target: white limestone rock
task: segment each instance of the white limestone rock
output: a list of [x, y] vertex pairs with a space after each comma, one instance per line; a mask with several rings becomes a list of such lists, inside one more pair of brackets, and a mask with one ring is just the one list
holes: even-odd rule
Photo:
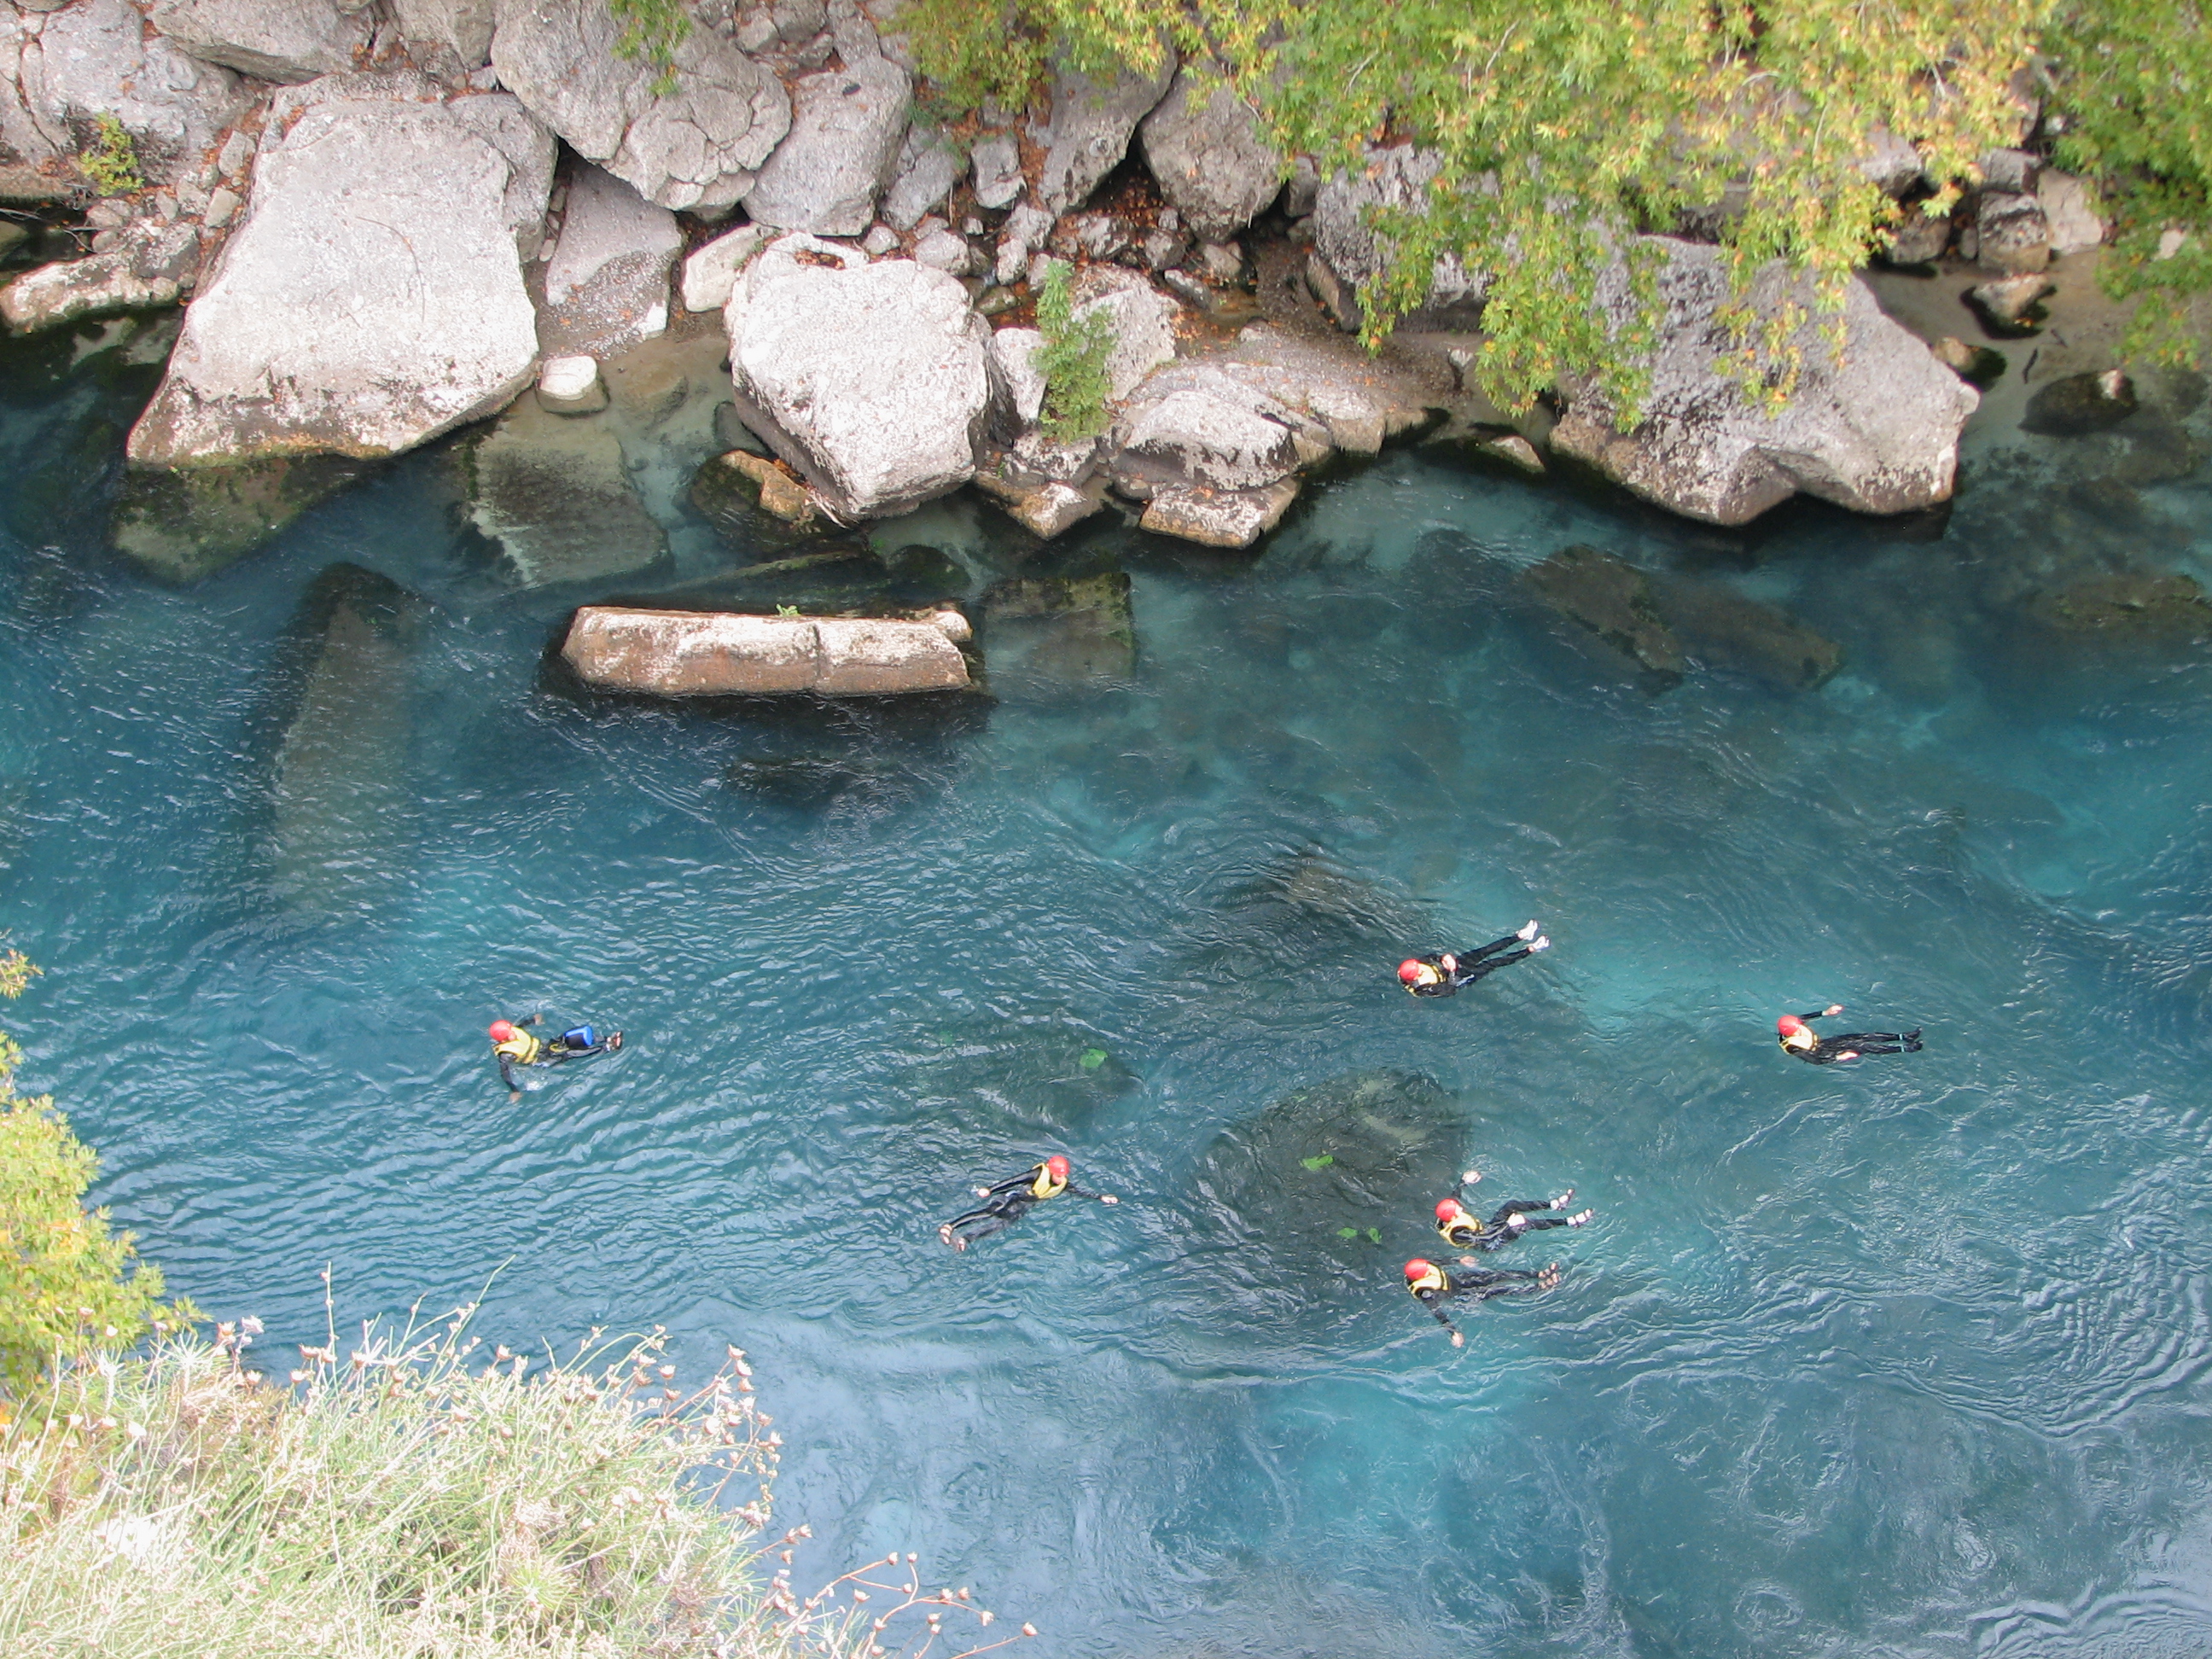
[[[1948, 499], [1954, 481], [1959, 434], [1978, 396], [1932, 356], [1923, 343], [1885, 315], [1859, 280], [1847, 288], [1840, 361], [1820, 335], [1824, 319], [1808, 289], [1773, 264], [1756, 274], [1747, 300], [1760, 314], [1789, 300], [1803, 306], [1807, 319], [1793, 342], [1802, 352], [1799, 391], [1778, 414], [1746, 398], [1739, 381], [1719, 366], [1738, 344], [1717, 319], [1730, 295], [1720, 251], [1710, 246], [1653, 238], [1668, 262], [1660, 274], [1660, 341], [1641, 423], [1626, 434], [1614, 429], [1612, 407], [1596, 386], [1570, 386], [1571, 407], [1551, 436], [1553, 449], [1585, 459], [1635, 493], [1684, 515], [1723, 525], [1746, 522], [1800, 490], [1861, 512], [1893, 514]], [[1600, 283], [1601, 303], [1624, 319], [1631, 304], [1625, 274], [1616, 270]]]
[[565, 211], [557, 243], [544, 275], [545, 307], [539, 319], [539, 342], [547, 353], [610, 356], [666, 331], [672, 271], [684, 237], [672, 212], [645, 199], [630, 185], [589, 163], [578, 165], [568, 184]]
[[1011, 133], [995, 133], [979, 141], [970, 153], [976, 204], [987, 210], [995, 210], [1009, 207], [1019, 198], [1026, 184], [1021, 167], [1018, 143]]
[[610, 398], [596, 359], [587, 353], [551, 357], [542, 365], [535, 393], [540, 406], [555, 414], [579, 416], [595, 413], [608, 407]]
[[740, 275], [725, 313], [738, 411], [746, 422], [806, 480], [840, 520], [890, 517], [958, 486], [970, 477], [990, 399], [989, 330], [956, 279], [906, 259], [867, 264], [860, 252], [801, 234], [774, 243]]
[[178, 466], [210, 459], [325, 452], [362, 458], [395, 453], [501, 408], [532, 382], [538, 359], [534, 312], [524, 285], [515, 235], [534, 209], [509, 193], [519, 173], [533, 180], [535, 217], [543, 218], [552, 143], [539, 131], [540, 151], [520, 167], [492, 137], [532, 127], [513, 100], [489, 94], [444, 105], [362, 98], [328, 100], [307, 109], [258, 159], [249, 214], [189, 311], [164, 381], [130, 437], [130, 457], [143, 465]]
[[738, 273], [776, 234], [772, 228], [749, 223], [717, 238], [697, 249], [685, 260], [681, 281], [683, 304], [690, 312], [719, 310], [726, 305]]
[[1074, 318], [1104, 315], [1113, 331], [1113, 342], [1105, 362], [1111, 400], [1125, 399], [1156, 368], [1174, 360], [1176, 354], [1175, 323], [1183, 310], [1179, 302], [1154, 288], [1140, 275], [1116, 266], [1100, 265], [1085, 268], [1073, 284]]
[[883, 198], [883, 218], [899, 231], [911, 230], [922, 217], [942, 206], [960, 179], [963, 168], [959, 156], [935, 133], [917, 125], [908, 129], [891, 185]]
[[487, 65], [496, 17], [495, 0], [390, 0], [401, 39], [427, 64], [443, 58], [446, 66], [467, 73]]
[[195, 57], [266, 81], [301, 82], [319, 75], [352, 69], [368, 47], [376, 21], [373, 0], [153, 0], [148, 17], [155, 29]]
[[1044, 343], [1042, 332], [1033, 328], [1008, 327], [994, 331], [990, 340], [991, 364], [1006, 407], [1018, 426], [1034, 426], [1040, 420], [1046, 388], [1045, 379], [1034, 364], [1034, 356]]
[[155, 308], [176, 303], [198, 265], [198, 234], [191, 225], [156, 226], [143, 222], [121, 232], [122, 246], [82, 259], [46, 264], [21, 274], [0, 289], [0, 318], [10, 330], [27, 332], [57, 327], [82, 319]]
[[623, 59], [614, 52], [619, 29], [603, 0], [499, 0], [489, 58], [499, 79], [536, 117], [586, 159], [598, 162], [664, 208], [709, 214], [728, 210], [743, 197], [791, 124], [790, 101], [780, 80], [737, 50], [726, 8], [718, 17], [707, 8], [694, 9], [692, 27], [674, 56], [675, 89], [663, 97], [653, 89], [660, 73], [653, 64]]
[[2097, 213], [2087, 184], [2078, 177], [2047, 168], [2040, 175], [2036, 191], [2045, 217], [2050, 254], [2059, 258], [2100, 245], [2107, 227]]
[[857, 236], [867, 230], [896, 162], [911, 101], [911, 81], [905, 70], [879, 56], [800, 78], [793, 88], [790, 128], [742, 199], [752, 220], [782, 229], [829, 235]]
[[1278, 524], [1301, 490], [1297, 479], [1286, 478], [1239, 491], [1189, 488], [1162, 491], [1147, 502], [1139, 521], [1139, 528], [1206, 545], [1224, 548], [1247, 548]]
[[1187, 68], [1179, 72], [1171, 88], [1140, 125], [1139, 137], [1146, 165], [1164, 194], [1199, 237], [1219, 241], [1240, 233], [1276, 198], [1286, 168], [1284, 156], [1266, 140], [1255, 112], [1227, 85], [1217, 85], [1201, 98]]
[[252, 94], [231, 71], [194, 58], [162, 36], [147, 33], [142, 15], [125, 0], [80, 0], [67, 9], [40, 16], [0, 6], [0, 143], [14, 153], [24, 172], [74, 156], [99, 115], [112, 113], [131, 136], [149, 182], [168, 183], [195, 170], [226, 128], [252, 102]]
[[664, 696], [759, 695], [874, 696], [965, 689], [970, 683], [964, 660], [951, 636], [968, 626], [957, 611], [920, 618], [813, 618], [587, 606], [576, 611], [562, 655], [586, 683], [603, 689]]
[[1151, 76], [1125, 70], [1109, 85], [1103, 86], [1063, 68], [1054, 76], [1049, 144], [1041, 171], [1039, 193], [1043, 205], [1057, 215], [1080, 205], [1124, 157], [1136, 126], [1162, 100], [1175, 76], [1179, 64], [1174, 49], [1163, 46], [1161, 66]]

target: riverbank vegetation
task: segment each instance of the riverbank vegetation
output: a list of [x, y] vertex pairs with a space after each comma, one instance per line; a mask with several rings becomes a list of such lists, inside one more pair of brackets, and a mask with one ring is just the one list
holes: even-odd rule
[[[1489, 279], [1478, 374], [1491, 397], [1516, 410], [1571, 376], [1596, 374], [1623, 408], [1641, 392], [1640, 349], [1650, 343], [1656, 262], [1628, 255], [1644, 315], [1624, 328], [1593, 302], [1601, 276], [1621, 262], [1633, 232], [1714, 224], [1740, 277], [1773, 258], [1813, 274], [1818, 305], [1838, 307], [1848, 276], [1879, 250], [1913, 198], [1922, 212], [1948, 212], [1988, 152], [2030, 143], [2095, 174], [2118, 225], [2111, 283], [2148, 297], [2135, 347], [2185, 358], [2193, 347], [2181, 320], [2191, 297], [2212, 284], [2212, 33], [2194, 0], [1944, 0], [1869, 9], [1855, 0], [1709, 5], [1699, 0], [1571, 0], [1534, 9], [1510, 0], [1409, 0], [1315, 7], [1297, 0], [910, 0], [900, 14], [925, 72], [957, 103], [1024, 107], [1058, 64], [1103, 78], [1124, 68], [1156, 71], [1170, 47], [1198, 71], [1235, 86], [1284, 153], [1312, 155], [1323, 170], [1368, 171], [1376, 148], [1411, 143], [1435, 166], [1414, 199], [1383, 203], [1373, 217], [1389, 255], [1381, 277], [1361, 291], [1370, 343], [1421, 301], [1438, 257], [1454, 257]], [[1794, 368], [1784, 359], [1802, 313], [1765, 317], [1753, 339], [1749, 311], [1738, 319], [1771, 388], [1785, 392]], [[1883, 134], [1917, 147], [1925, 183], [1885, 191], [1869, 163]]]

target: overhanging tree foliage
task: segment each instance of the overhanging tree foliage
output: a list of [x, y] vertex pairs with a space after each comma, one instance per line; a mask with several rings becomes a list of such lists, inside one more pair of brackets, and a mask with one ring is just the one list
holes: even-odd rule
[[[2065, 159], [2125, 173], [2145, 230], [2121, 252], [2155, 252], [2161, 217], [2203, 225], [2208, 154], [2207, 41], [2197, 6], [2169, 0], [911, 0], [901, 15], [928, 74], [956, 100], [1023, 106], [1054, 60], [1097, 76], [1118, 64], [1153, 69], [1166, 43], [1248, 99], [1285, 151], [1313, 154], [1325, 169], [1367, 169], [1377, 146], [1408, 142], [1433, 155], [1437, 168], [1415, 208], [1376, 213], [1387, 268], [1363, 295], [1370, 343], [1423, 297], [1439, 254], [1490, 276], [1479, 376], [1493, 399], [1516, 409], [1572, 374], [1595, 374], [1624, 411], [1638, 403], [1653, 282], [1629, 239], [1726, 202], [1719, 234], [1740, 280], [1773, 258], [1812, 273], [1818, 303], [1831, 308], [1900, 212], [1863, 168], [1878, 130], [1915, 143], [1937, 189], [1926, 210], [1947, 212], [1981, 154], [2021, 142], [2046, 94], [2074, 119]], [[1795, 382], [1790, 343], [1803, 316], [1753, 317], [1741, 314], [1746, 378], [1783, 397]], [[1599, 273], [1626, 256], [1648, 310], [1644, 327], [1615, 333], [1590, 301]], [[2120, 280], [2178, 293], [2212, 279], [2196, 260]]]

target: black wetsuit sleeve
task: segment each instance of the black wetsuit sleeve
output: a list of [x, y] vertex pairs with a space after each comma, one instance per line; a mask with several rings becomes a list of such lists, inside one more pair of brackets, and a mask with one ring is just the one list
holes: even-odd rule
[[1826, 1011], [1823, 1009], [1808, 1012], [1795, 1017], [1802, 1021], [1808, 1022], [1827, 1017]]
[[1063, 1191], [1066, 1194], [1096, 1200], [1103, 1200], [1104, 1195], [1081, 1188], [1071, 1180], [1064, 1188]]
[[1030, 1172], [1005, 1180], [987, 1188], [988, 1196], [1000, 1197], [1019, 1189], [1024, 1189], [1033, 1186], [1036, 1177], [1034, 1173]]
[[1456, 1329], [1446, 1310], [1449, 1298], [1443, 1292], [1432, 1291], [1415, 1291], [1417, 1297], [1438, 1322], [1449, 1329]]
[[515, 1075], [512, 1063], [507, 1055], [497, 1055], [498, 1068], [504, 1083], [510, 1091], [520, 1091], [522, 1085]]
[[1453, 977], [1449, 975], [1435, 984], [1413, 986], [1408, 988], [1412, 994], [1421, 997], [1448, 997], [1455, 994], [1461, 983]]
[[1455, 1293], [1470, 1297], [1480, 1302], [1498, 1295], [1533, 1287], [1540, 1275], [1531, 1270], [1477, 1270], [1463, 1275], [1451, 1275], [1450, 1283]]

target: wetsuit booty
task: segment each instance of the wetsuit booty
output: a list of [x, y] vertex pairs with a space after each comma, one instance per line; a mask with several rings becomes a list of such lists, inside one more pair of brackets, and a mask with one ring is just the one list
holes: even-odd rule
[[1595, 1212], [1594, 1208], [1586, 1208], [1572, 1216], [1566, 1218], [1565, 1222], [1566, 1226], [1578, 1228], [1587, 1224], [1592, 1218]]
[[1904, 1034], [1902, 1040], [1906, 1052], [1918, 1052], [1923, 1048], [1921, 1028], [1917, 1028]]
[[623, 1044], [623, 1034], [619, 1030], [615, 1030], [609, 1035], [606, 1045], [610, 1051], [619, 1051]]

